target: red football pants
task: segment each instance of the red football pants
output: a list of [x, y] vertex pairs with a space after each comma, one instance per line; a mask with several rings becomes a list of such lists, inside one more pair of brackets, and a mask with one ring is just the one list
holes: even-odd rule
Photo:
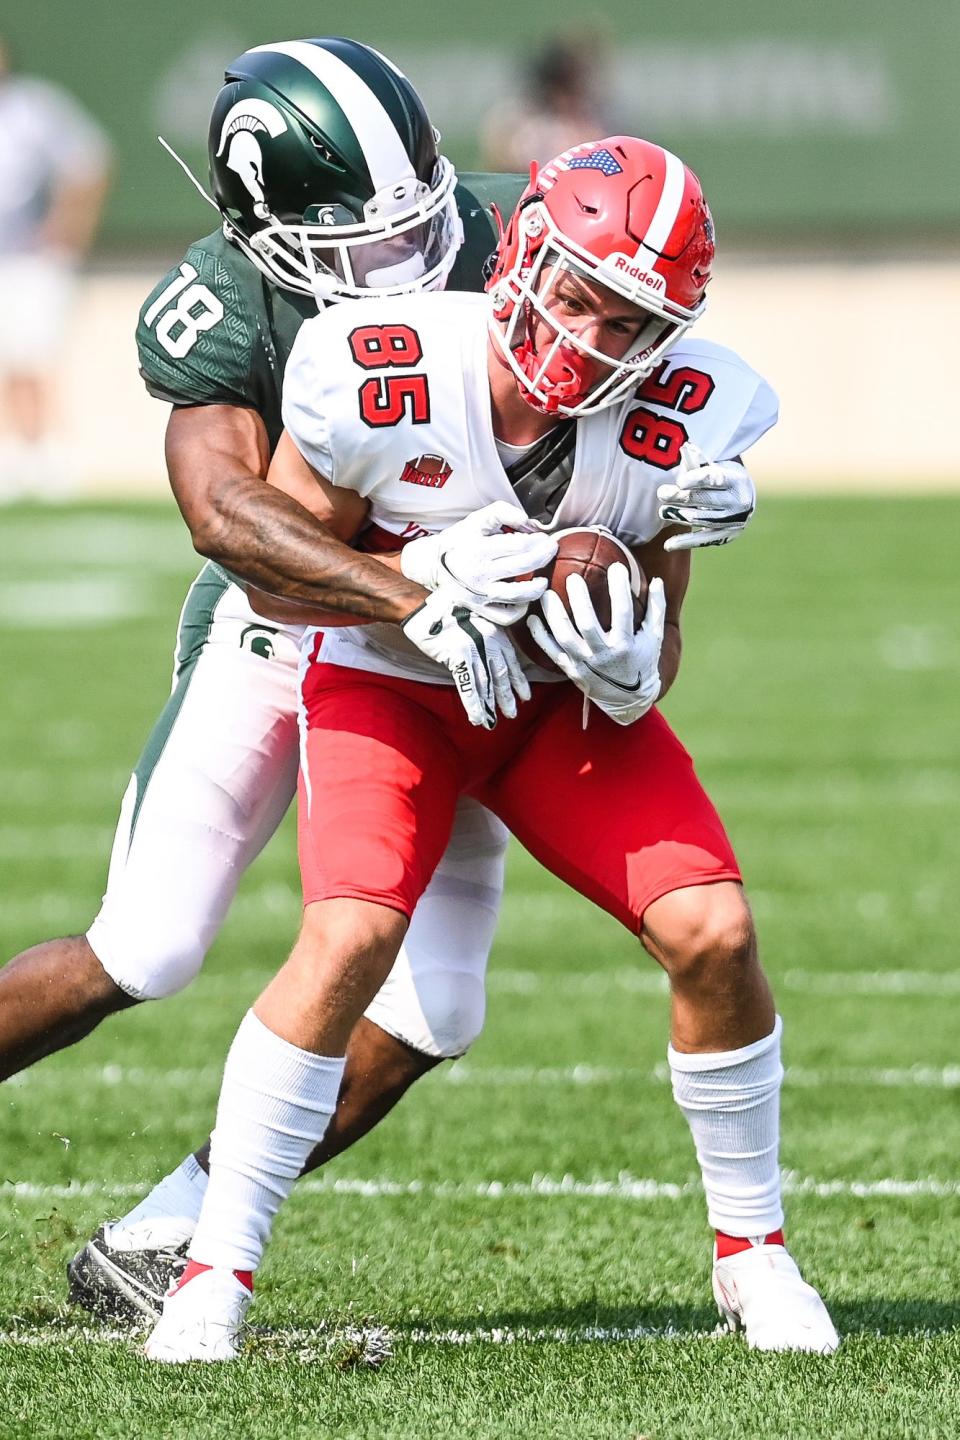
[[647, 905], [677, 888], [741, 877], [730, 842], [683, 746], [657, 710], [628, 727], [619, 727], [594, 708], [586, 732], [582, 727], [582, 695], [571, 684], [539, 685], [514, 721], [501, 718], [492, 732], [471, 726], [452, 687], [413, 682], [319, 662], [310, 666], [302, 683], [306, 730], [299, 810], [299, 845], [305, 904], [334, 897], [369, 900], [411, 914], [447, 844], [459, 794], [470, 793], [496, 814], [539, 862], [637, 933]]

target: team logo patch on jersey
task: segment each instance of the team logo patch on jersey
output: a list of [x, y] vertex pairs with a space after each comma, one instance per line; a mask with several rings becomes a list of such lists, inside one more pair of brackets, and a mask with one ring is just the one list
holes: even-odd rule
[[442, 488], [452, 472], [452, 467], [443, 456], [435, 454], [424, 454], [407, 462], [400, 477], [401, 481], [432, 488]]
[[582, 170], [593, 169], [601, 171], [607, 178], [623, 173], [623, 168], [608, 149], [600, 148], [587, 155], [577, 157], [569, 161], [569, 170]]

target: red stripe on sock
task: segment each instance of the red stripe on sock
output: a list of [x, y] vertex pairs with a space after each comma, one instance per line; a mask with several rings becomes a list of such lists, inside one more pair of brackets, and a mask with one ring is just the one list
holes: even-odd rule
[[[212, 1269], [211, 1265], [190, 1259], [172, 1293], [180, 1289], [193, 1278]], [[253, 1282], [253, 1272], [236, 1270], [232, 1272], [240, 1282], [252, 1293], [254, 1287]]]
[[211, 1269], [212, 1266], [190, 1259], [185, 1268], [174, 1289], [178, 1290], [194, 1277]]
[[718, 1259], [723, 1259], [760, 1245], [769, 1245], [786, 1246], [782, 1229], [770, 1233], [766, 1236], [752, 1237], [732, 1236], [721, 1231], [716, 1231], [716, 1255]]

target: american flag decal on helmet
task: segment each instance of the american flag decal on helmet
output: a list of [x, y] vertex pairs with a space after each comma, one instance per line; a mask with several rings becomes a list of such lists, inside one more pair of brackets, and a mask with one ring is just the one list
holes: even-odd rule
[[610, 177], [623, 173], [623, 168], [608, 149], [598, 149], [587, 155], [577, 157], [569, 162], [569, 170], [580, 170], [593, 169], [601, 171], [605, 176]]

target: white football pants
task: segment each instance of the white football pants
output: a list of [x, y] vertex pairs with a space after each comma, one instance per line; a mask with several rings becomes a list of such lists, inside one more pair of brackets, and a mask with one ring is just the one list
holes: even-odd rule
[[[173, 690], [131, 778], [122, 805], [102, 907], [86, 938], [109, 976], [129, 994], [147, 1000], [175, 994], [194, 978], [228, 911], [243, 873], [274, 833], [295, 794], [299, 759], [297, 725], [299, 628], [273, 626], [253, 613], [241, 591], [215, 565], [207, 565], [191, 587], [180, 619]], [[406, 940], [390, 976], [365, 1013], [384, 1030], [430, 1056], [461, 1055], [481, 1032], [485, 1010], [485, 972], [501, 899], [507, 832], [498, 820], [473, 800], [460, 802], [451, 842], [411, 921]]]

